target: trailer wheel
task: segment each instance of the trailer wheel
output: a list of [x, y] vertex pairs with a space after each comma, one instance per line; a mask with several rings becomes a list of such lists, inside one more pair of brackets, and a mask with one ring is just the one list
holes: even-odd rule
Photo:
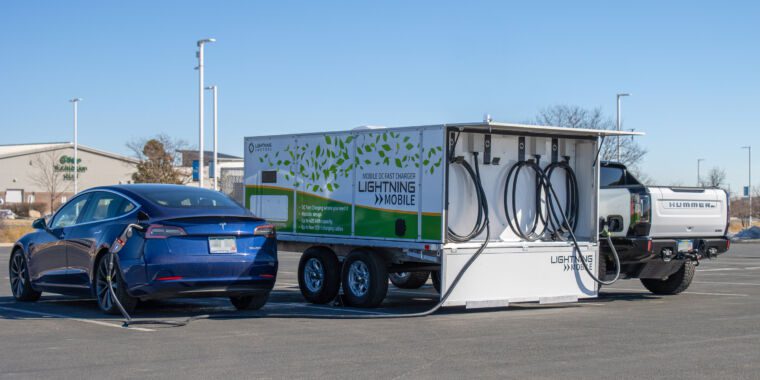
[[440, 279], [441, 274], [440, 271], [432, 271], [431, 273], [431, 277], [433, 285], [436, 291], [440, 294], [441, 290], [441, 277]]
[[386, 295], [388, 286], [388, 275], [385, 261], [379, 255], [370, 253], [365, 251], [353, 251], [345, 260], [342, 270], [342, 286], [346, 303], [350, 306], [368, 308], [377, 306], [382, 302]]
[[417, 289], [421, 287], [426, 283], [428, 278], [430, 275], [430, 271], [417, 271], [415, 272], [406, 272], [390, 273], [389, 276], [390, 280], [396, 287], [404, 289]]
[[690, 286], [696, 271], [696, 267], [691, 260], [686, 260], [681, 268], [666, 279], [662, 280], [658, 279], [648, 279], [644, 278], [640, 279], [643, 285], [652, 293], [660, 295], [674, 295], [682, 292]]
[[323, 304], [330, 302], [337, 296], [340, 282], [340, 264], [335, 254], [328, 249], [316, 247], [312, 247], [303, 252], [299, 262], [298, 277], [299, 289], [306, 300], [312, 303]]

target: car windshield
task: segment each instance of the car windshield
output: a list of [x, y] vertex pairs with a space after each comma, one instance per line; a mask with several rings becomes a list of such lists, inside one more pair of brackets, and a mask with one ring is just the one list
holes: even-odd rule
[[188, 187], [179, 191], [175, 188], [167, 189], [161, 189], [142, 191], [141, 193], [145, 198], [154, 203], [164, 207], [190, 209], [212, 209], [223, 208], [228, 209], [241, 207], [224, 194], [213, 191]]

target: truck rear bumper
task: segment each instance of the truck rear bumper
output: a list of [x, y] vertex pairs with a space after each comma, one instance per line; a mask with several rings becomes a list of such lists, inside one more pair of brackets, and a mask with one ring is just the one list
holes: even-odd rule
[[[685, 240], [692, 240], [693, 249], [688, 252], [681, 252], [679, 253], [699, 254], [703, 257], [714, 257], [726, 252], [730, 247], [730, 240], [724, 237], [710, 238], [691, 238], [687, 239], [665, 238], [657, 238], [653, 239], [645, 238], [627, 238], [613, 238], [612, 241], [623, 265], [628, 264], [646, 263], [652, 260], [662, 259], [663, 253], [668, 250], [674, 253], [674, 258], [678, 258], [678, 242]], [[606, 255], [610, 255], [611, 251], [606, 241], [607, 240], [601, 239], [601, 252]]]

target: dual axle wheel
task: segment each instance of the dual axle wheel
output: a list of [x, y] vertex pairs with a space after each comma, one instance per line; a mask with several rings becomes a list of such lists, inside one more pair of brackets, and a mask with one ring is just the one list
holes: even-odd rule
[[310, 302], [320, 304], [327, 303], [335, 299], [342, 283], [345, 302], [351, 306], [368, 308], [378, 306], [386, 296], [388, 284], [388, 276], [386, 264], [380, 256], [363, 251], [353, 251], [341, 265], [334, 253], [326, 249], [310, 248], [305, 251], [300, 259], [298, 273], [299, 287], [303, 296]]
[[414, 272], [388, 273], [387, 263], [380, 255], [362, 250], [357, 250], [349, 254], [342, 264], [330, 249], [313, 247], [306, 250], [300, 258], [298, 273], [299, 287], [304, 298], [311, 303], [324, 304], [335, 299], [342, 287], [345, 303], [350, 306], [367, 308], [379, 306], [387, 294], [389, 278], [397, 287], [410, 289], [418, 288], [424, 284], [430, 275], [428, 271]]

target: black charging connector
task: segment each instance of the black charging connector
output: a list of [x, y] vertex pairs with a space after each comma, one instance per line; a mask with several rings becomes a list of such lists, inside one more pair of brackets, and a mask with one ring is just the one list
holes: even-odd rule
[[484, 142], [483, 163], [484, 165], [488, 165], [491, 164], [491, 149], [492, 135], [487, 133], [484, 137]]

